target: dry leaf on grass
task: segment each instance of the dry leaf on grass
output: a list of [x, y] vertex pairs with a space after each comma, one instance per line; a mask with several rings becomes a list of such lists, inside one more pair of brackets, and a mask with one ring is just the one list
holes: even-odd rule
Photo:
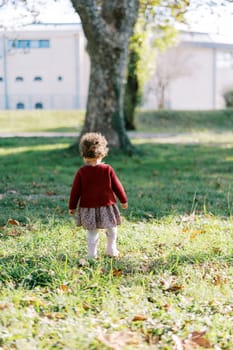
[[44, 313], [43, 315], [49, 319], [57, 319], [57, 320], [61, 319], [65, 319], [66, 317], [65, 315], [59, 312], [52, 312], [50, 313]]
[[205, 336], [204, 338], [205, 332], [205, 331], [200, 332], [194, 331], [188, 337], [188, 338], [182, 340], [176, 335], [172, 335], [172, 338], [174, 342], [176, 347], [175, 350], [194, 350], [200, 347], [208, 349], [210, 349], [213, 347], [212, 346], [209, 341]]
[[144, 321], [147, 320], [147, 316], [138, 314], [139, 315], [135, 315], [132, 320], [132, 322], [140, 321]]
[[70, 292], [71, 291], [69, 287], [65, 284], [61, 284], [63, 285], [60, 285], [59, 289], [63, 292]]
[[140, 341], [137, 334], [133, 332], [129, 331], [125, 330], [127, 331], [120, 331], [109, 334], [107, 334], [101, 333], [98, 337], [99, 342], [108, 347], [112, 350], [120, 350], [124, 349], [127, 345], [138, 345]]
[[112, 276], [118, 277], [122, 275], [122, 270], [121, 269], [113, 268], [112, 274], [114, 275]]
[[7, 233], [7, 235], [12, 237], [21, 236], [22, 235], [22, 231], [19, 229], [15, 229], [17, 228], [14, 229], [11, 231]]
[[177, 282], [174, 276], [170, 276], [170, 277], [166, 279], [163, 279], [159, 282], [164, 286], [163, 289], [166, 292], [172, 292], [177, 293], [183, 289], [184, 288], [183, 285]]
[[0, 303], [0, 311], [10, 308], [11, 305], [8, 303]]
[[19, 221], [18, 221], [14, 219], [10, 219], [12, 218], [8, 219], [7, 224], [16, 226], [20, 226], [20, 225]]
[[211, 348], [211, 345], [208, 339], [204, 337], [204, 336], [206, 332], [205, 331], [199, 332], [195, 331], [191, 333], [189, 337], [190, 340], [200, 346], [208, 349]]

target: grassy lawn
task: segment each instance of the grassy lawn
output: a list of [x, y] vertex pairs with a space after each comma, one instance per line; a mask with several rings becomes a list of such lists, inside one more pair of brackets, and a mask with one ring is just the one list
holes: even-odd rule
[[[146, 139], [133, 139], [141, 153], [130, 157], [113, 152], [106, 159], [115, 169], [126, 188], [129, 199], [129, 209], [122, 212], [124, 222], [119, 228], [119, 248], [122, 254], [118, 260], [112, 260], [105, 257], [105, 235], [100, 236], [99, 261], [88, 263], [85, 258], [86, 250], [85, 233], [83, 229], [77, 229], [74, 220], [67, 215], [67, 203], [74, 172], [83, 162], [68, 148], [75, 140], [67, 137], [59, 138], [12, 138], [0, 139], [0, 214], [0, 349], [14, 349], [35, 350], [39, 349], [96, 350], [147, 349], [188, 350], [208, 348], [218, 350], [233, 349], [233, 248], [232, 244], [233, 226], [233, 191], [232, 184], [233, 162], [233, 133], [213, 126], [211, 130], [201, 130], [188, 134]], [[65, 124], [60, 117], [57, 129], [63, 128]], [[41, 129], [50, 131], [56, 129], [54, 125], [50, 127], [45, 126]]]
[[34, 110], [30, 111], [4, 111], [0, 113], [0, 133], [19, 132], [72, 132], [79, 131], [83, 122], [84, 118], [84, 112], [72, 110], [73, 111], [55, 111]]

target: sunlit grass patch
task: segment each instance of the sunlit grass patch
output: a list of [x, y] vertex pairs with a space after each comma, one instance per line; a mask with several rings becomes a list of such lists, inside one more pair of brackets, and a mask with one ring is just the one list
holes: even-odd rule
[[80, 131], [83, 124], [84, 118], [84, 111], [73, 110], [69, 111], [61, 111], [31, 110], [29, 111], [26, 110], [22, 111], [1, 111], [0, 116], [1, 133], [20, 132], [49, 132], [53, 131], [62, 132], [71, 132]]
[[5, 148], [0, 149], [0, 156], [8, 156], [14, 154], [28, 152], [46, 151], [57, 150], [66, 149], [70, 146], [69, 145], [68, 143], [60, 143], [52, 144], [48, 143], [50, 144], [36, 145], [30, 145], [22, 147], [15, 147]]

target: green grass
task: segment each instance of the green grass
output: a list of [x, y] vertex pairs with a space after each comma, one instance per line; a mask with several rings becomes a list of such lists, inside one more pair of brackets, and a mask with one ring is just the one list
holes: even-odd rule
[[[170, 110], [154, 111], [147, 111], [138, 109], [135, 118], [136, 127], [140, 131], [159, 133], [164, 133], [186, 132], [191, 133], [211, 131], [223, 132], [232, 130], [233, 126], [233, 110], [229, 109], [212, 111], [174, 111]], [[70, 110], [72, 111], [49, 111], [41, 110], [33, 111], [2, 111], [0, 114], [1, 133], [16, 132], [73, 132], [80, 131], [84, 118], [84, 111]]]
[[0, 113], [0, 133], [19, 132], [73, 132], [80, 131], [84, 118], [84, 112], [75, 110], [67, 111], [56, 111], [33, 110], [29, 111], [4, 111]]
[[158, 132], [156, 133], [167, 132], [171, 133], [180, 132], [188, 132], [188, 133], [204, 131], [216, 131], [220, 132], [225, 131], [232, 130], [233, 126], [233, 109], [223, 109], [225, 110], [195, 111], [176, 111], [172, 110], [150, 111], [138, 111], [136, 118], [136, 124], [137, 128], [141, 131]]
[[124, 222], [119, 228], [118, 244], [121, 255], [119, 259], [112, 260], [105, 257], [106, 240], [103, 233], [100, 237], [99, 261], [86, 262], [86, 242], [84, 229], [76, 228], [74, 220], [67, 215], [67, 203], [74, 172], [82, 163], [81, 159], [68, 148], [75, 140], [70, 138], [12, 138], [0, 139], [0, 204], [1, 208], [0, 225], [0, 348], [5, 349], [86, 349], [106, 350], [115, 349], [177, 349], [179, 345], [188, 348], [233, 349], [233, 249], [232, 245], [233, 225], [232, 213], [233, 207], [232, 177], [233, 169], [233, 134], [213, 127], [212, 131], [202, 131], [189, 136], [183, 135], [146, 139], [133, 139], [141, 153], [129, 157], [113, 151], [106, 159], [115, 169], [127, 191], [129, 199], [129, 209], [122, 212]]

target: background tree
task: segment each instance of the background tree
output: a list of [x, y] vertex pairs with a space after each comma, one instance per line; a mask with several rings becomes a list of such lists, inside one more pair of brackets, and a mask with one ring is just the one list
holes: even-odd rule
[[172, 83], [176, 80], [185, 76], [191, 75], [195, 68], [192, 62], [192, 58], [191, 53], [188, 52], [179, 47], [169, 48], [166, 52], [159, 54], [157, 60], [156, 65], [156, 69], [154, 74], [149, 85], [149, 90], [152, 90], [155, 94], [157, 102], [158, 109], [163, 109], [170, 107], [167, 105], [168, 97], [168, 91]]
[[78, 13], [81, 19], [85, 35], [87, 39], [87, 49], [91, 63], [89, 89], [85, 121], [82, 133], [94, 131], [103, 133], [111, 146], [118, 147], [128, 151], [132, 148], [131, 144], [125, 130], [123, 112], [124, 88], [128, 55], [128, 45], [138, 13], [139, 0], [104, 0], [100, 1], [94, 0], [71, 0], [74, 8]]
[[175, 29], [175, 24], [178, 22], [184, 21], [184, 16], [190, 4], [190, 0], [183, 0], [178, 2], [173, 0], [164, 1], [162, 0], [141, 0], [140, 3], [138, 20], [134, 30], [134, 35], [131, 37], [129, 49], [129, 57], [127, 77], [124, 102], [124, 111], [125, 125], [127, 130], [135, 130], [135, 110], [137, 106], [141, 101], [143, 88], [146, 81], [151, 77], [155, 70], [156, 64], [156, 57], [159, 50], [163, 51], [173, 44], [177, 33]]
[[[168, 21], [168, 17], [176, 21], [182, 19], [186, 10], [189, 5], [189, 0], [71, 0], [73, 7], [80, 17], [87, 40], [87, 50], [89, 54], [91, 63], [91, 69], [89, 89], [85, 122], [82, 133], [89, 131], [98, 131], [104, 134], [107, 138], [111, 146], [113, 146], [128, 150], [132, 147], [125, 129], [123, 112], [124, 94], [124, 84], [126, 77], [126, 71], [128, 56], [128, 50], [129, 40], [133, 33], [134, 25], [137, 18], [141, 19], [145, 30], [145, 26], [148, 22], [151, 28], [157, 36], [156, 39], [157, 43], [162, 42], [160, 33], [164, 33], [162, 29], [173, 23]], [[137, 69], [136, 75], [132, 68], [129, 72], [133, 72], [133, 81], [128, 78], [134, 89], [126, 89], [136, 94], [136, 98], [129, 98], [132, 103], [138, 100], [138, 93], [142, 85], [138, 73], [146, 76], [143, 69], [148, 65], [142, 64], [146, 57], [142, 39], [139, 42], [138, 48], [144, 55], [130, 54], [131, 63], [131, 68], [135, 65]], [[34, 12], [34, 20], [37, 15], [37, 6], [42, 3], [46, 6], [47, 1], [41, 0], [37, 2], [26, 0], [1, 0], [0, 7], [4, 6], [8, 3], [12, 3], [16, 7], [20, 4], [24, 3], [29, 12]], [[190, 0], [193, 12], [197, 6], [207, 6], [211, 9], [219, 5], [219, 1], [213, 0]], [[221, 0], [221, 6], [229, 4], [233, 0]]]

